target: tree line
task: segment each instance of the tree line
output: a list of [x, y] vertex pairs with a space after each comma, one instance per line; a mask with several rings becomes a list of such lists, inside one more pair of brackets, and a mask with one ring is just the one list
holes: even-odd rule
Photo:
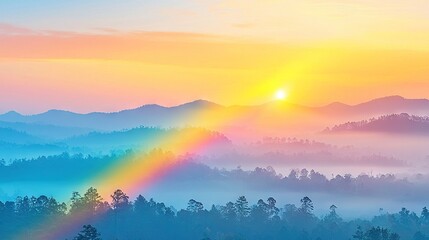
[[[222, 205], [212, 205], [208, 208], [201, 202], [194, 199], [190, 199], [185, 209], [177, 210], [153, 199], [148, 200], [140, 194], [133, 200], [121, 190], [116, 190], [107, 201], [101, 197], [96, 188], [91, 187], [85, 193], [73, 192], [68, 204], [62, 203], [51, 197], [44, 196], [34, 197], [23, 196], [11, 201], [0, 202], [0, 231], [3, 239], [32, 239], [72, 239], [76, 240], [123, 239], [198, 239], [202, 240], [257, 239], [326, 240], [346, 239], [367, 240], [396, 240], [400, 239], [429, 240], [429, 211], [425, 206], [419, 215], [404, 208], [397, 213], [383, 213], [369, 220], [355, 219], [346, 221], [337, 213], [338, 209], [336, 205], [330, 206], [328, 215], [322, 216], [317, 216], [313, 213], [315, 205], [311, 199], [306, 196], [301, 199], [299, 205], [290, 204], [280, 207], [274, 198], [261, 199], [253, 204], [249, 203], [245, 196], [240, 196], [234, 201], [230, 201]], [[67, 226], [66, 231], [59, 236], [50, 235]]]

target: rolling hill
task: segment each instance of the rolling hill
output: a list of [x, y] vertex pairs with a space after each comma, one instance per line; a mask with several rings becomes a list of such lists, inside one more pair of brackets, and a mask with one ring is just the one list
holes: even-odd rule
[[375, 132], [379, 133], [402, 134], [408, 134], [429, 135], [429, 117], [425, 117], [410, 115], [406, 113], [396, 114], [384, 115], [377, 118], [372, 118], [368, 120], [359, 121], [355, 122], [349, 122], [337, 125], [329, 129], [329, 128], [324, 131], [327, 133], [356, 132]]

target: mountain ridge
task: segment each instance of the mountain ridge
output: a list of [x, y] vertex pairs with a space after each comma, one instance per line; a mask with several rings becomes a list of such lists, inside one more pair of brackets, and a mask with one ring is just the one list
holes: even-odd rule
[[[400, 113], [407, 113], [413, 115], [429, 115], [429, 99], [407, 99], [400, 96], [388, 96], [353, 105], [349, 105], [338, 102], [319, 107], [311, 107], [293, 103], [288, 101], [274, 101], [258, 105], [239, 105], [225, 106], [206, 100], [200, 99], [174, 106], [167, 107], [156, 104], [143, 105], [137, 108], [123, 110], [115, 112], [101, 112], [77, 113], [65, 110], [54, 109], [39, 114], [25, 115], [12, 111], [0, 115], [0, 122], [14, 122], [38, 124], [85, 129], [89, 131], [112, 131], [124, 129], [129, 129], [141, 126], [166, 128], [173, 127], [184, 127], [188, 126], [203, 127], [214, 130], [219, 130], [222, 126], [242, 132], [257, 127], [261, 129], [268, 129], [272, 132], [260, 133], [267, 135], [285, 126], [293, 129], [303, 125], [312, 127], [312, 131], [340, 122], [353, 121], [389, 114]], [[271, 119], [270, 125], [266, 126], [265, 119]]]
[[411, 102], [421, 104], [429, 104], [429, 99], [425, 98], [406, 98], [399, 95], [392, 95], [388, 96], [371, 99], [371, 100], [356, 104], [348, 104], [341, 102], [336, 101], [325, 105], [319, 106], [309, 106], [287, 101], [270, 101], [265, 103], [253, 105], [232, 105], [226, 106], [209, 100], [199, 99], [172, 106], [166, 106], [158, 104], [153, 103], [149, 104], [144, 104], [135, 108], [124, 109], [116, 111], [110, 112], [95, 111], [86, 113], [82, 113], [76, 112], [70, 110], [54, 109], [50, 109], [46, 111], [38, 113], [32, 114], [23, 114], [13, 110], [8, 111], [4, 113], [0, 114], [0, 116], [18, 116], [25, 117], [56, 113], [67, 114], [85, 115], [98, 114], [114, 114], [144, 109], [146, 108], [167, 109], [175, 109], [179, 108], [192, 106], [209, 107], [224, 108], [243, 107], [259, 107], [274, 104], [279, 104], [285, 105], [285, 104], [297, 107], [315, 109], [321, 109], [341, 107], [351, 107], [349, 108], [357, 107], [361, 108], [368, 105], [375, 104], [379, 105], [382, 104], [390, 104], [407, 102]]
[[335, 125], [331, 128], [327, 128], [322, 132], [330, 134], [351, 132], [360, 133], [367, 133], [371, 132], [376, 133], [407, 134], [420, 135], [429, 135], [429, 117], [423, 117], [411, 115], [404, 113], [400, 114], [391, 114], [365, 120], [344, 123]]

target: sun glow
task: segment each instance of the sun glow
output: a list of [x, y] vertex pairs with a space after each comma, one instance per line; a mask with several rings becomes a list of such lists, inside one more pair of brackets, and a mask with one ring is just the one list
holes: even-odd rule
[[287, 93], [282, 89], [280, 89], [276, 91], [275, 95], [275, 99], [280, 100], [285, 100], [287, 97]]

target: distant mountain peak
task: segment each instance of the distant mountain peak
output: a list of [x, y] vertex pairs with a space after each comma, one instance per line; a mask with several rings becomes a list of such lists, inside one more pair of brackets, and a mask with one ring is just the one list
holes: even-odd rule
[[51, 109], [45, 112], [46, 113], [73, 113], [71, 111], [56, 109]]
[[403, 97], [398, 95], [391, 95], [393, 96], [388, 96], [374, 99], [368, 102], [386, 102], [401, 101], [408, 100]]
[[424, 98], [417, 99], [417, 98], [410, 99], [397, 95], [391, 95], [393, 96], [388, 96], [374, 99], [368, 102], [362, 103], [357, 105], [361, 105], [371, 103], [380, 103], [384, 104], [401, 103], [406, 103], [404, 102], [413, 103], [419, 102], [422, 103], [429, 103], [429, 100]]
[[3, 116], [23, 116], [23, 115], [15, 111], [11, 111], [4, 113]]
[[387, 96], [379, 98], [377, 99], [387, 99], [400, 100], [404, 100], [405, 98], [399, 95], [389, 95], [391, 96]]
[[40, 114], [36, 114], [37, 117], [37, 115], [41, 116], [45, 115], [52, 116], [59, 116], [76, 115], [82, 115], [79, 113], [71, 112], [71, 111], [55, 109], [50, 109], [52, 110], [49, 110], [45, 112]]
[[1, 120], [11, 121], [14, 122], [22, 119], [26, 117], [26, 116], [23, 115], [15, 111], [10, 111], [3, 114], [0, 114]]
[[146, 104], [144, 105], [143, 105], [137, 108], [133, 109], [129, 109], [120, 111], [120, 112], [125, 111], [136, 110], [146, 108], [167, 108], [163, 106], [158, 104]]
[[325, 106], [325, 108], [343, 108], [350, 107], [350, 105], [340, 102], [333, 102]]
[[201, 107], [205, 108], [220, 107], [222, 106], [218, 104], [207, 100], [201, 99], [199, 99], [194, 101], [188, 102], [180, 105], [174, 106], [177, 107], [197, 107], [201, 108]]
[[207, 100], [199, 99], [197, 100], [169, 107], [157, 104], [146, 104], [134, 109], [130, 109], [119, 111], [120, 114], [120, 112], [137, 110], [148, 109], [158, 109], [181, 108], [186, 107], [184, 108], [191, 107], [199, 107], [197, 108], [206, 107], [208, 108], [213, 107], [219, 107], [222, 105], [219, 105], [213, 102]]

